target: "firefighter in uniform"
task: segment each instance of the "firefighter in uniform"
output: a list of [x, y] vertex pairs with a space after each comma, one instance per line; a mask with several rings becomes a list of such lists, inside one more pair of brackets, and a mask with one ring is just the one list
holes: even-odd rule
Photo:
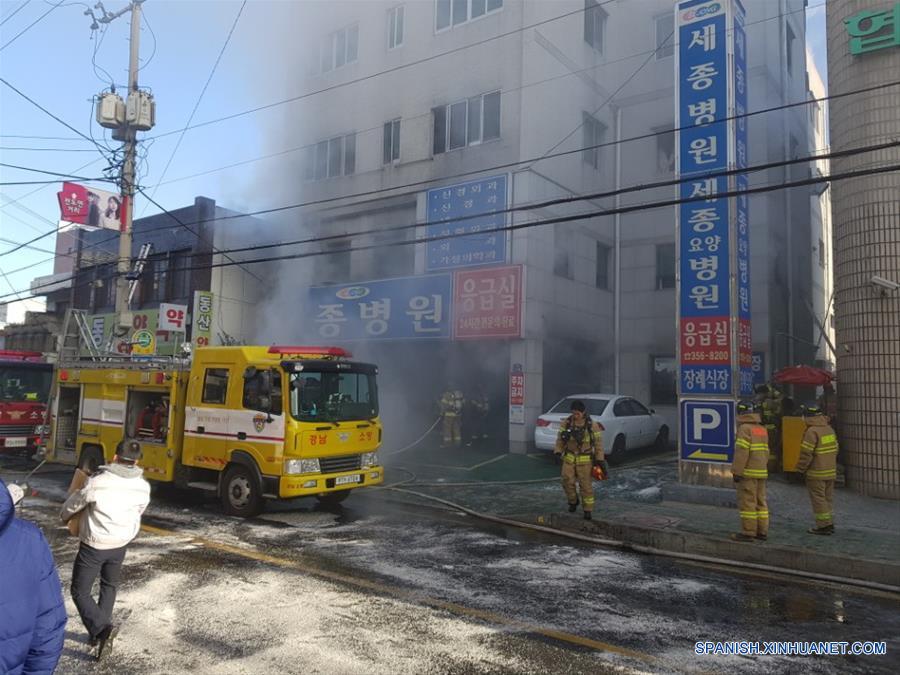
[[463, 393], [451, 386], [442, 395], [440, 402], [440, 410], [442, 418], [443, 440], [442, 447], [454, 446], [459, 448], [462, 443], [462, 416], [464, 401]]
[[475, 395], [468, 402], [469, 406], [469, 414], [466, 420], [470, 428], [468, 430], [469, 444], [473, 443], [479, 439], [483, 440], [488, 438], [487, 428], [490, 409], [490, 403], [483, 385], [478, 385]]
[[783, 395], [774, 385], [769, 383], [757, 386], [755, 392], [760, 395], [759, 399], [762, 422], [768, 432], [769, 444], [769, 455], [768, 460], [773, 463], [774, 468], [781, 453], [781, 425], [784, 404]]
[[738, 424], [732, 468], [733, 477], [737, 490], [737, 499], [742, 529], [741, 533], [733, 534], [732, 538], [738, 541], [767, 540], [769, 517], [766, 496], [767, 467], [769, 452], [768, 433], [752, 403], [742, 400], [737, 406], [737, 418]]
[[834, 532], [832, 504], [834, 483], [836, 478], [836, 462], [838, 446], [835, 432], [817, 405], [804, 407], [803, 414], [807, 428], [801, 444], [801, 452], [796, 471], [805, 474], [816, 525], [807, 532], [822, 535], [830, 535]]
[[594, 501], [592, 481], [592, 468], [596, 464], [601, 466], [608, 476], [608, 468], [602, 448], [602, 437], [600, 428], [586, 413], [584, 403], [576, 400], [571, 404], [571, 415], [561, 423], [554, 452], [562, 458], [562, 485], [568, 501], [569, 512], [574, 513], [579, 503], [579, 491], [581, 496], [585, 520], [591, 520]]

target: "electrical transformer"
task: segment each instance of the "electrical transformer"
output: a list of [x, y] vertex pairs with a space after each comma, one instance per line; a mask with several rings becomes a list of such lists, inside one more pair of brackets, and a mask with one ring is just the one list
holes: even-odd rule
[[129, 93], [126, 105], [125, 118], [129, 126], [135, 130], [144, 131], [150, 130], [155, 124], [155, 102], [151, 93], [147, 91], [137, 90]]
[[120, 96], [114, 93], [109, 92], [105, 92], [97, 96], [96, 119], [97, 123], [104, 128], [115, 129], [120, 128], [125, 122], [125, 104]]

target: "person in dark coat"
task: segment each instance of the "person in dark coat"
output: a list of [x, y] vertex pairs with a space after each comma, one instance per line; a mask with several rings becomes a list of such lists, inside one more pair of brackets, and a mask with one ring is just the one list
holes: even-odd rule
[[17, 518], [12, 496], [5, 483], [0, 479], [0, 672], [11, 675], [30, 674], [51, 674], [55, 669], [63, 648], [65, 627], [67, 619], [59, 577], [49, 546], [41, 531], [33, 524]]

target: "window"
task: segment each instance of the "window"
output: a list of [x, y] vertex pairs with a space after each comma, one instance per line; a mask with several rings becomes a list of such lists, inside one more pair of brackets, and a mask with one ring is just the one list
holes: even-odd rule
[[676, 358], [669, 356], [653, 356], [652, 361], [652, 366], [650, 382], [650, 395], [652, 404], [675, 404], [677, 400], [676, 382], [677, 374]]
[[450, 28], [498, 11], [503, 8], [503, 0], [436, 0], [435, 11], [435, 26], [437, 31], [442, 31]]
[[675, 244], [662, 244], [656, 246], [656, 290], [675, 288]]
[[601, 167], [601, 148], [599, 147], [604, 141], [606, 126], [594, 117], [586, 112], [583, 112], [583, 118], [582, 129], [583, 133], [582, 156], [584, 163], [590, 165], [595, 169], [599, 170]]
[[786, 42], [785, 47], [786, 68], [789, 74], [792, 70], [793, 58], [793, 48], [796, 36], [789, 23], [785, 22], [785, 38]]
[[558, 243], [554, 256], [554, 274], [560, 277], [570, 279], [574, 278], [571, 269], [569, 251]]
[[307, 148], [305, 152], [303, 174], [305, 180], [318, 180], [345, 175], [352, 175], [355, 171], [356, 145], [356, 134], [353, 133], [319, 142]]
[[147, 260], [141, 275], [141, 293], [140, 295], [142, 304], [165, 302], [167, 298], [168, 260], [166, 257], [155, 257]]
[[657, 172], [663, 174], [670, 174], [674, 172], [675, 168], [675, 132], [669, 127], [654, 129], [656, 145], [657, 163]]
[[826, 266], [826, 255], [824, 241], [820, 238], [818, 241], [818, 250], [819, 266], [824, 269]]
[[403, 42], [404, 24], [404, 6], [400, 5], [388, 10], [388, 49], [393, 49], [402, 46]]
[[[244, 383], [242, 404], [245, 409], [262, 411], [277, 415], [281, 414], [282, 406], [281, 373], [275, 369], [265, 371], [258, 371], [251, 377], [244, 379]], [[268, 386], [269, 392], [265, 392]]]
[[602, 8], [596, 0], [585, 0], [584, 23], [584, 38], [585, 42], [598, 52], [602, 53], [603, 49], [603, 35], [608, 14]]
[[296, 419], [303, 421], [339, 422], [343, 421], [372, 419], [378, 415], [378, 403], [375, 376], [367, 372], [317, 372], [304, 370], [290, 374], [290, 407], [292, 416]]
[[192, 299], [191, 288], [191, 273], [192, 257], [189, 250], [185, 250], [175, 252], [171, 254], [171, 263], [169, 272], [171, 287], [171, 292], [170, 299], [174, 300], [187, 299]]
[[609, 399], [579, 398], [570, 397], [561, 400], [548, 411], [550, 413], [555, 413], [570, 414], [572, 403], [577, 400], [583, 402], [586, 408], [586, 412], [593, 417], [598, 418], [602, 416], [609, 402]]
[[229, 373], [228, 368], [207, 368], [205, 372], [203, 392], [201, 401], [203, 403], [224, 404], [226, 400], [226, 396]]
[[628, 399], [618, 399], [615, 403], [613, 408], [613, 412], [614, 416], [619, 417], [626, 417], [631, 415], [631, 408], [628, 403]]
[[329, 35], [323, 42], [320, 55], [320, 71], [325, 73], [356, 61], [358, 56], [358, 25], [343, 28]]
[[665, 14], [657, 16], [655, 20], [655, 30], [656, 60], [661, 60], [673, 56], [674, 52], [674, 15], [671, 11]]
[[400, 118], [384, 123], [383, 132], [383, 164], [389, 164], [398, 160], [400, 156]]
[[439, 154], [486, 141], [500, 138], [500, 91], [477, 96], [445, 106], [440, 106], [432, 109], [434, 126], [433, 143], [433, 154]]
[[605, 290], [610, 290], [609, 275], [609, 263], [611, 248], [603, 243], [597, 242], [596, 247], [596, 287]]

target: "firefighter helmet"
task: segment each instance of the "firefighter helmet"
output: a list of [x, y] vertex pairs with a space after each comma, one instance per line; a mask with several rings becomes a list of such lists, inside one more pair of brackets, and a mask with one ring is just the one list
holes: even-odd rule
[[818, 405], [814, 404], [810, 404], [802, 407], [802, 415], [805, 417], [809, 417], [823, 415], [822, 408]]
[[736, 411], [738, 415], [751, 414], [757, 411], [757, 406], [751, 401], [746, 400], [742, 400], [737, 403]]

